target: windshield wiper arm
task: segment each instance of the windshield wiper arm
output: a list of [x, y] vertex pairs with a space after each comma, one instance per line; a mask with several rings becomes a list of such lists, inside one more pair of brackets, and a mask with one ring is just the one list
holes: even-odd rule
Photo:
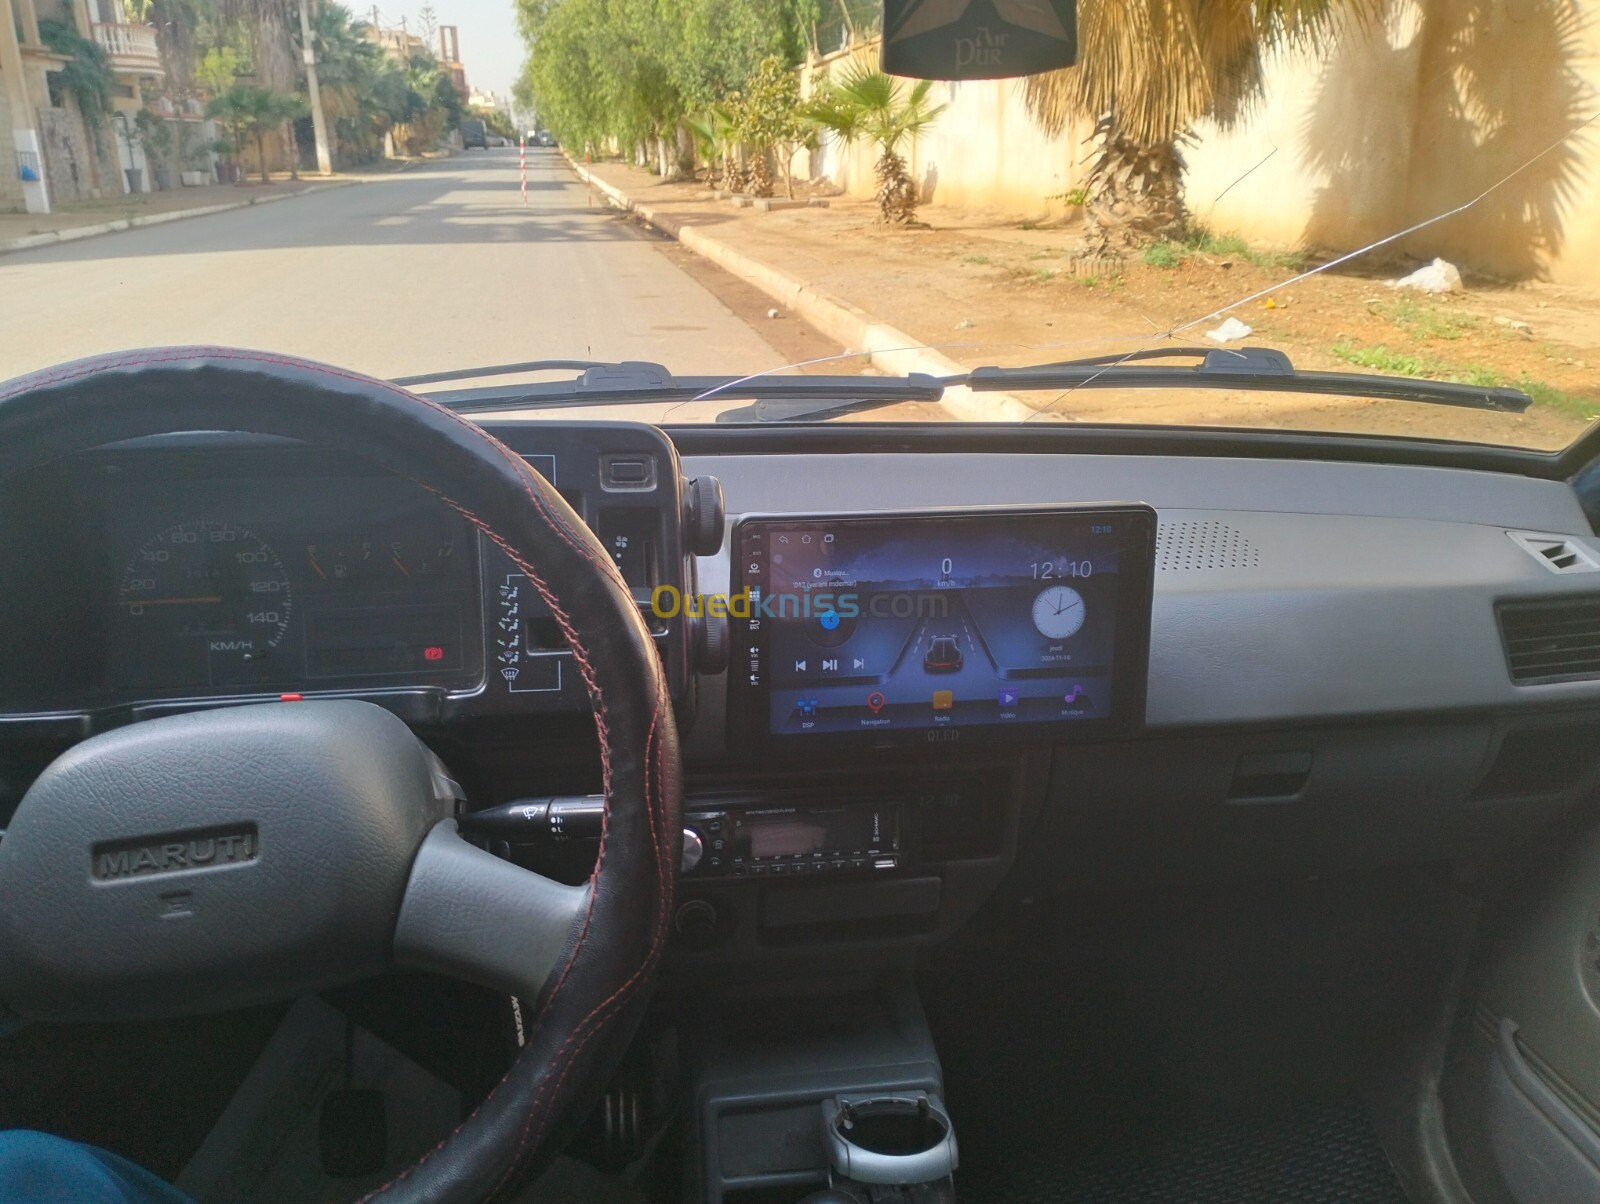
[[[943, 377], [915, 373], [904, 377], [779, 375], [675, 377], [662, 365], [640, 361], [614, 363], [574, 360], [546, 360], [400, 378], [395, 384], [422, 384], [535, 371], [580, 370], [579, 376], [563, 380], [470, 388], [429, 394], [432, 399], [458, 412], [572, 408], [632, 404], [676, 404], [720, 397], [751, 403], [717, 413], [718, 423], [771, 423], [817, 421], [881, 408], [901, 402], [938, 402], [949, 388], [963, 386], [974, 392], [1138, 388], [1230, 389], [1343, 396], [1447, 405], [1506, 413], [1526, 412], [1533, 398], [1519, 389], [1368, 374], [1296, 370], [1284, 352], [1265, 348], [1164, 347], [1014, 368], [979, 367], [963, 375]], [[1177, 359], [1199, 361], [1187, 366], [1152, 361]]]
[[[1225, 349], [1188, 347], [1151, 350], [1017, 368], [981, 367], [960, 378], [949, 378], [946, 384], [963, 384], [974, 392], [1059, 388], [1066, 389], [1161, 387], [1229, 389], [1334, 395], [1435, 404], [1519, 414], [1531, 407], [1532, 398], [1522, 390], [1501, 386], [1481, 386], [1384, 375], [1296, 370], [1284, 352], [1266, 348]], [[1190, 368], [1141, 362], [1159, 358], [1198, 358], [1202, 362]]]
[[[964, 386], [975, 393], [1058, 389], [1203, 388], [1333, 395], [1445, 405], [1519, 414], [1533, 404], [1530, 396], [1518, 389], [1355, 373], [1298, 371], [1283, 352], [1266, 348], [1224, 348], [1181, 346], [1154, 348], [1015, 368], [979, 367], [963, 375], [925, 379], [946, 389]], [[762, 403], [720, 415], [717, 421], [798, 422], [811, 421], [888, 405], [894, 400], [864, 396], [851, 405], [823, 407], [794, 404]], [[1200, 361], [1190, 367], [1149, 362], [1175, 359]]]
[[530, 372], [563, 370], [572, 371], [582, 371], [593, 368], [620, 367], [603, 361], [550, 359], [479, 367], [416, 375], [392, 379], [390, 383], [406, 387], [417, 385], [509, 375]]
[[[552, 409], [612, 405], [692, 402], [698, 399], [752, 400], [756, 405], [719, 413], [718, 421], [751, 421], [748, 411], [770, 401], [797, 402], [809, 413], [821, 403], [830, 416], [857, 408], [870, 408], [902, 401], [936, 401], [943, 395], [944, 381], [921, 373], [903, 377], [817, 376], [784, 375], [675, 377], [660, 365], [644, 362], [626, 362], [619, 364], [590, 364], [575, 379], [466, 389], [428, 394], [432, 400], [461, 413], [529, 408]], [[433, 379], [468, 379], [494, 372], [490, 369], [474, 369], [455, 374], [438, 374]], [[525, 365], [508, 365], [506, 373], [529, 370]], [[559, 361], [542, 361], [548, 367]]]

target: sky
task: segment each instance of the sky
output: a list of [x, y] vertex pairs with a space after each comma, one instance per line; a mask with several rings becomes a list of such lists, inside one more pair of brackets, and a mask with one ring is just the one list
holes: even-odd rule
[[[431, 0], [438, 25], [456, 25], [459, 29], [460, 52], [470, 86], [476, 89], [509, 95], [524, 58], [524, 48], [516, 27], [514, 0]], [[423, 28], [417, 16], [428, 0], [378, 0], [379, 23], [386, 28], [398, 26], [403, 15], [407, 20], [407, 27], [415, 33]], [[343, 0], [358, 18], [370, 19], [373, 0]]]

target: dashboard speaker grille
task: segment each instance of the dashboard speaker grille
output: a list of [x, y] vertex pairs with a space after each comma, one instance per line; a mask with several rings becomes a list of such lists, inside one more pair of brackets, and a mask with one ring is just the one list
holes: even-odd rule
[[1590, 595], [1547, 601], [1501, 603], [1496, 610], [1512, 681], [1525, 684], [1600, 678], [1600, 596]]
[[1259, 564], [1259, 552], [1239, 530], [1225, 523], [1207, 520], [1195, 521], [1164, 522], [1159, 525], [1156, 540], [1156, 566], [1159, 571], [1235, 570], [1256, 568]]

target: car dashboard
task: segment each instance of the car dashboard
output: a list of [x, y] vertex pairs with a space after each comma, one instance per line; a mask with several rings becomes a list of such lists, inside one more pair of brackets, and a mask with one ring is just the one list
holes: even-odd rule
[[[1594, 786], [1600, 707], [1600, 560], [1589, 521], [1570, 483], [1478, 468], [1234, 454], [1110, 453], [1064, 444], [970, 446], [845, 431], [810, 449], [760, 434], [538, 419], [484, 424], [552, 482], [615, 559], [658, 645], [685, 743], [685, 849], [672, 966], [677, 973], [793, 973], [810, 964], [871, 966], [952, 932], [1008, 880], [1021, 891], [1151, 884], [1241, 874], [1312, 874], [1385, 862], [1470, 856], [1534, 834]], [[481, 843], [504, 857], [577, 878], [593, 857], [598, 784], [590, 707], [555, 619], [508, 558], [425, 487], [320, 449], [261, 437], [201, 433], [109, 446], [9, 481], [0, 505], [0, 633], [0, 807], [10, 812], [36, 770], [71, 742], [121, 724], [198, 707], [327, 696], [367, 698], [396, 712], [438, 751], [485, 816], [522, 803], [526, 827], [481, 825]], [[906, 615], [870, 611], [881, 596], [910, 598]], [[776, 593], [793, 597], [793, 614], [761, 608]]]

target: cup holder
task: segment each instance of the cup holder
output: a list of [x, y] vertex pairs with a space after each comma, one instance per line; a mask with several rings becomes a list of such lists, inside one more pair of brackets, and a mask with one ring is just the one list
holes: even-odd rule
[[887, 1095], [838, 1096], [822, 1102], [823, 1137], [835, 1176], [865, 1184], [902, 1185], [936, 1182], [949, 1177], [957, 1165], [957, 1149], [952, 1123], [939, 1098], [920, 1091]]

